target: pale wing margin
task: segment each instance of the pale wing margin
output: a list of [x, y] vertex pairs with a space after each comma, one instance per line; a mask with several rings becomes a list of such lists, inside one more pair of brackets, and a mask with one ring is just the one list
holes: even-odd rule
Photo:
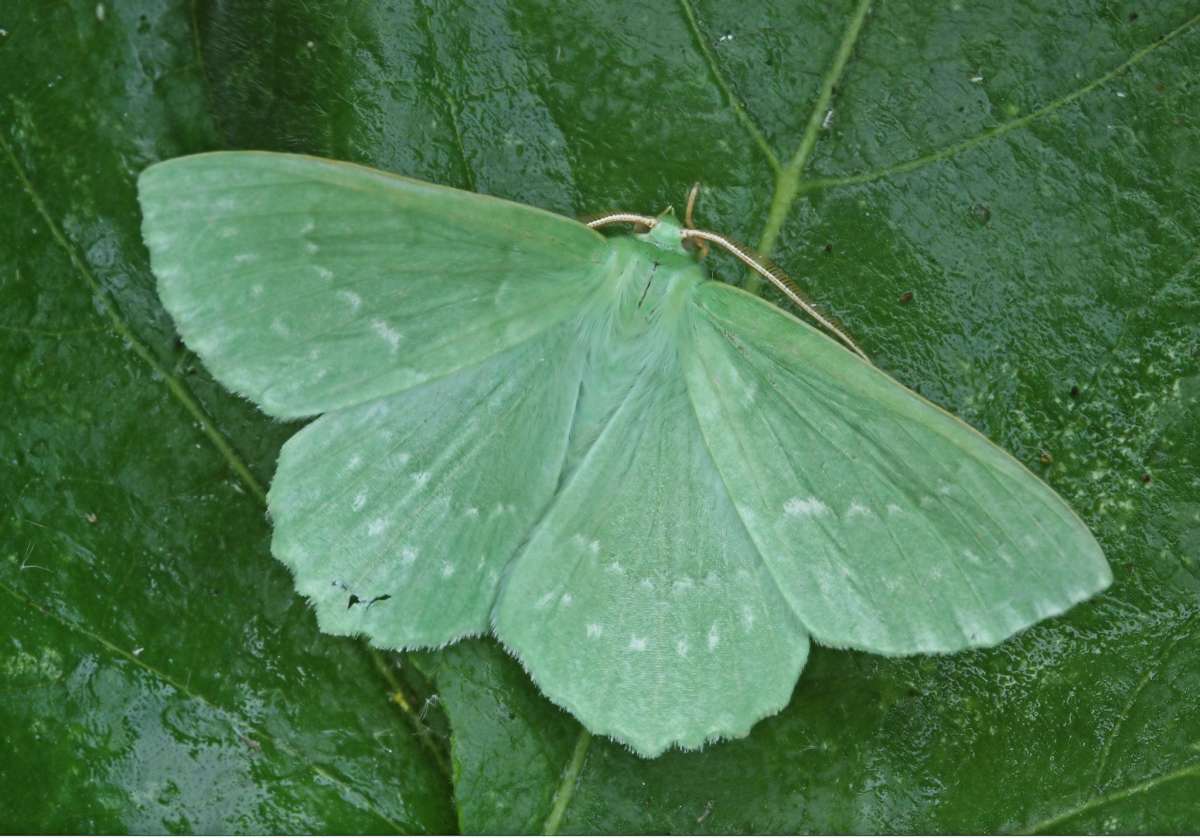
[[1094, 537], [1058, 495], [985, 437], [857, 358], [821, 333], [758, 298], [720, 283], [705, 283], [692, 299], [693, 353], [685, 357], [685, 376], [701, 429], [741, 517], [789, 603], [818, 643], [888, 654], [939, 652], [993, 645], [1037, 621], [1061, 612], [1110, 585], [1112, 574]]
[[221, 382], [276, 417], [295, 418], [359, 404], [474, 364], [548, 329], [577, 310], [601, 281], [610, 252], [603, 237], [578, 222], [527, 206], [380, 172], [356, 165], [296, 155], [259, 152], [218, 152], [174, 159], [150, 167], [138, 178], [144, 233], [162, 299], [184, 340]]

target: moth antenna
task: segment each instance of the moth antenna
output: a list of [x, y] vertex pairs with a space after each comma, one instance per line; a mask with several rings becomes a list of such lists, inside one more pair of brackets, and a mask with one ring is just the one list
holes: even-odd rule
[[[753, 254], [746, 248], [720, 235], [688, 226], [680, 230], [682, 238], [715, 243], [769, 281], [791, 301], [842, 342], [859, 357], [867, 363], [871, 363], [869, 358], [846, 334], [804, 300], [795, 284], [780, 271], [769, 267], [765, 261]], [[658, 222], [656, 218], [630, 213], [609, 213], [587, 222], [587, 226], [592, 229], [616, 223], [632, 223], [652, 229]], [[689, 195], [688, 202], [684, 220], [690, 223], [695, 198], [699, 190], [699, 183], [695, 183]]]
[[586, 222], [586, 226], [592, 229], [616, 223], [630, 223], [651, 229], [656, 226], [658, 222], [656, 218], [630, 213], [609, 213], [598, 217]]
[[[698, 180], [693, 185], [689, 191], [687, 199], [684, 219], [685, 227], [690, 228], [694, 227], [693, 213], [701, 188], [701, 184]], [[709, 249], [707, 242], [702, 239], [698, 239], [694, 243], [702, 259], [708, 256]]]
[[832, 323], [803, 298], [793, 282], [777, 269], [773, 269], [763, 260], [753, 254], [747, 249], [724, 237], [707, 231], [689, 228], [681, 229], [681, 235], [686, 238], [695, 238], [711, 242], [721, 247], [770, 282], [794, 304], [803, 310], [829, 332], [835, 336], [864, 361], [871, 363], [869, 357], [841, 330]]
[[691, 186], [686, 200], [685, 217], [684, 215], [685, 226], [690, 228], [694, 226], [693, 213], [694, 209], [702, 184], [698, 181]]

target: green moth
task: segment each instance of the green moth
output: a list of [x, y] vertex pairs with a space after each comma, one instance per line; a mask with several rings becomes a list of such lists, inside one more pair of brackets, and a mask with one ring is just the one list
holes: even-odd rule
[[606, 237], [584, 224], [534, 208], [332, 161], [282, 154], [239, 152], [190, 156], [151, 166], [138, 181], [144, 228], [161, 297], [184, 340], [220, 381], [278, 419], [318, 417], [285, 443], [269, 496], [274, 554], [289, 567], [327, 633], [363, 635], [383, 649], [435, 647], [491, 631], [521, 661], [543, 692], [594, 732], [614, 737], [644, 756], [738, 735], [787, 704], [811, 642], [896, 656], [989, 646], [1106, 588], [1110, 568], [1089, 531], [1054, 492], [982, 435], [903, 387], [830, 337], [755, 296], [707, 278], [683, 239], [709, 237], [662, 216], [646, 234]]

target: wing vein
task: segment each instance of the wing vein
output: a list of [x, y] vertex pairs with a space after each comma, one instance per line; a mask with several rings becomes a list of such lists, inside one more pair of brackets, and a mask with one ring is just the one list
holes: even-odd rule
[[[809, 630], [801, 615], [797, 614], [789, 600], [772, 564], [763, 554], [762, 549], [754, 538], [751, 530], [735, 500], [727, 479], [719, 464], [706, 435], [703, 423], [697, 422], [701, 433], [701, 438], [725, 489], [725, 492], [763, 567], [774, 584], [778, 593], [798, 620]], [[702, 354], [696, 352], [695, 356], [706, 373], [711, 370]], [[739, 450], [745, 452], [745, 445], [740, 435], [734, 434], [733, 439]], [[689, 385], [688, 390], [694, 416], [696, 412], [695, 399]], [[718, 398], [718, 404], [724, 416], [728, 419], [725, 403]], [[750, 470], [752, 478], [758, 486], [757, 476]], [[774, 429], [770, 428], [773, 436], [781, 443]], [[858, 590], [857, 580], [851, 580], [851, 584]], [[823, 546], [827, 556], [829, 549]], [[759, 489], [760, 496], [764, 496], [763, 492]], [[744, 459], [750, 460], [747, 454]], [[831, 540], [837, 541], [831, 536]]]
[[[850, 459], [846, 452], [806, 417], [779, 387], [771, 376], [763, 375], [764, 380], [793, 414], [801, 420], [817, 437], [822, 439], [846, 461]], [[928, 586], [923, 584], [909, 560], [911, 558], [898, 541], [894, 533], [885, 524], [884, 528], [900, 556], [904, 559], [901, 563], [912, 579], [915, 590], [919, 591], [931, 608], [936, 608], [936, 604], [929, 592]], [[751, 367], [756, 367], [732, 336], [710, 319], [711, 324], [739, 356]], [[769, 421], [765, 421], [781, 451], [787, 456], [788, 448]], [[854, 477], [863, 493], [877, 502], [878, 498], [874, 493], [868, 490], [862, 478], [855, 473]], [[828, 527], [818, 522], [820, 527], [830, 539], [846, 552], [844, 545], [830, 533]], [[862, 589], [855, 579], [854, 586], [859, 592], [864, 602], [872, 602], [871, 598], [863, 595]], [[870, 442], [870, 438], [864, 435], [864, 440]]]

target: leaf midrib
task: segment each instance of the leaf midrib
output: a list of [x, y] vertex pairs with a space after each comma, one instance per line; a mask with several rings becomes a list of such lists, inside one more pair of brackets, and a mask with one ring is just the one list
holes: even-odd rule
[[[706, 48], [689, 0], [679, 0], [689, 29], [719, 89], [726, 98], [736, 120], [746, 131], [772, 167], [777, 176], [768, 217], [759, 241], [758, 253], [767, 258], [775, 245], [779, 233], [797, 198], [812, 191], [860, 184], [910, 172], [956, 155], [1029, 124], [1060, 109], [1091, 92], [1137, 64], [1200, 22], [1199, 13], [1163, 36], [1136, 51], [1124, 62], [1061, 97], [1034, 111], [914, 159], [871, 171], [839, 177], [803, 179], [803, 172], [815, 147], [822, 117], [832, 97], [832, 90], [842, 75], [873, 0], [861, 0], [848, 24], [831, 66], [824, 76], [821, 91], [810, 114], [800, 145], [786, 168], [782, 166], [751, 116], [736, 98], [732, 88], [722, 75], [714, 57]], [[1146, 791], [1162, 783], [1200, 772], [1199, 761], [1182, 770], [1163, 775], [1105, 796], [1093, 798], [1029, 827], [1027, 832], [1035, 832], [1099, 805]], [[544, 834], [555, 834], [576, 787], [580, 783], [579, 766], [574, 766], [581, 750], [585, 755], [591, 739], [581, 725], [581, 736], [564, 769], [551, 814], [546, 820]]]
[[[778, 185], [794, 168], [797, 180], [815, 144], [816, 133], [820, 126], [821, 112], [827, 106], [832, 90], [843, 70], [860, 32], [872, 0], [860, 0], [822, 84], [822, 91], [810, 115], [808, 126], [799, 148], [786, 169], [780, 172], [777, 160], [767, 145], [765, 152], [777, 171], [776, 194], [779, 194]], [[555, 834], [578, 785], [582, 782], [581, 769], [592, 738], [581, 724], [581, 735], [563, 771], [552, 809], [545, 822], [543, 834], [550, 835]], [[724, 81], [708, 51], [701, 49], [712, 73], [737, 111], [732, 91]], [[703, 43], [688, 0], [680, 0], [682, 8], [694, 37]], [[738, 120], [744, 125], [754, 128], [748, 114]], [[751, 131], [757, 142], [761, 136], [755, 131]], [[761, 139], [760, 148], [765, 146], [765, 139]], [[785, 216], [790, 205], [782, 211]]]

